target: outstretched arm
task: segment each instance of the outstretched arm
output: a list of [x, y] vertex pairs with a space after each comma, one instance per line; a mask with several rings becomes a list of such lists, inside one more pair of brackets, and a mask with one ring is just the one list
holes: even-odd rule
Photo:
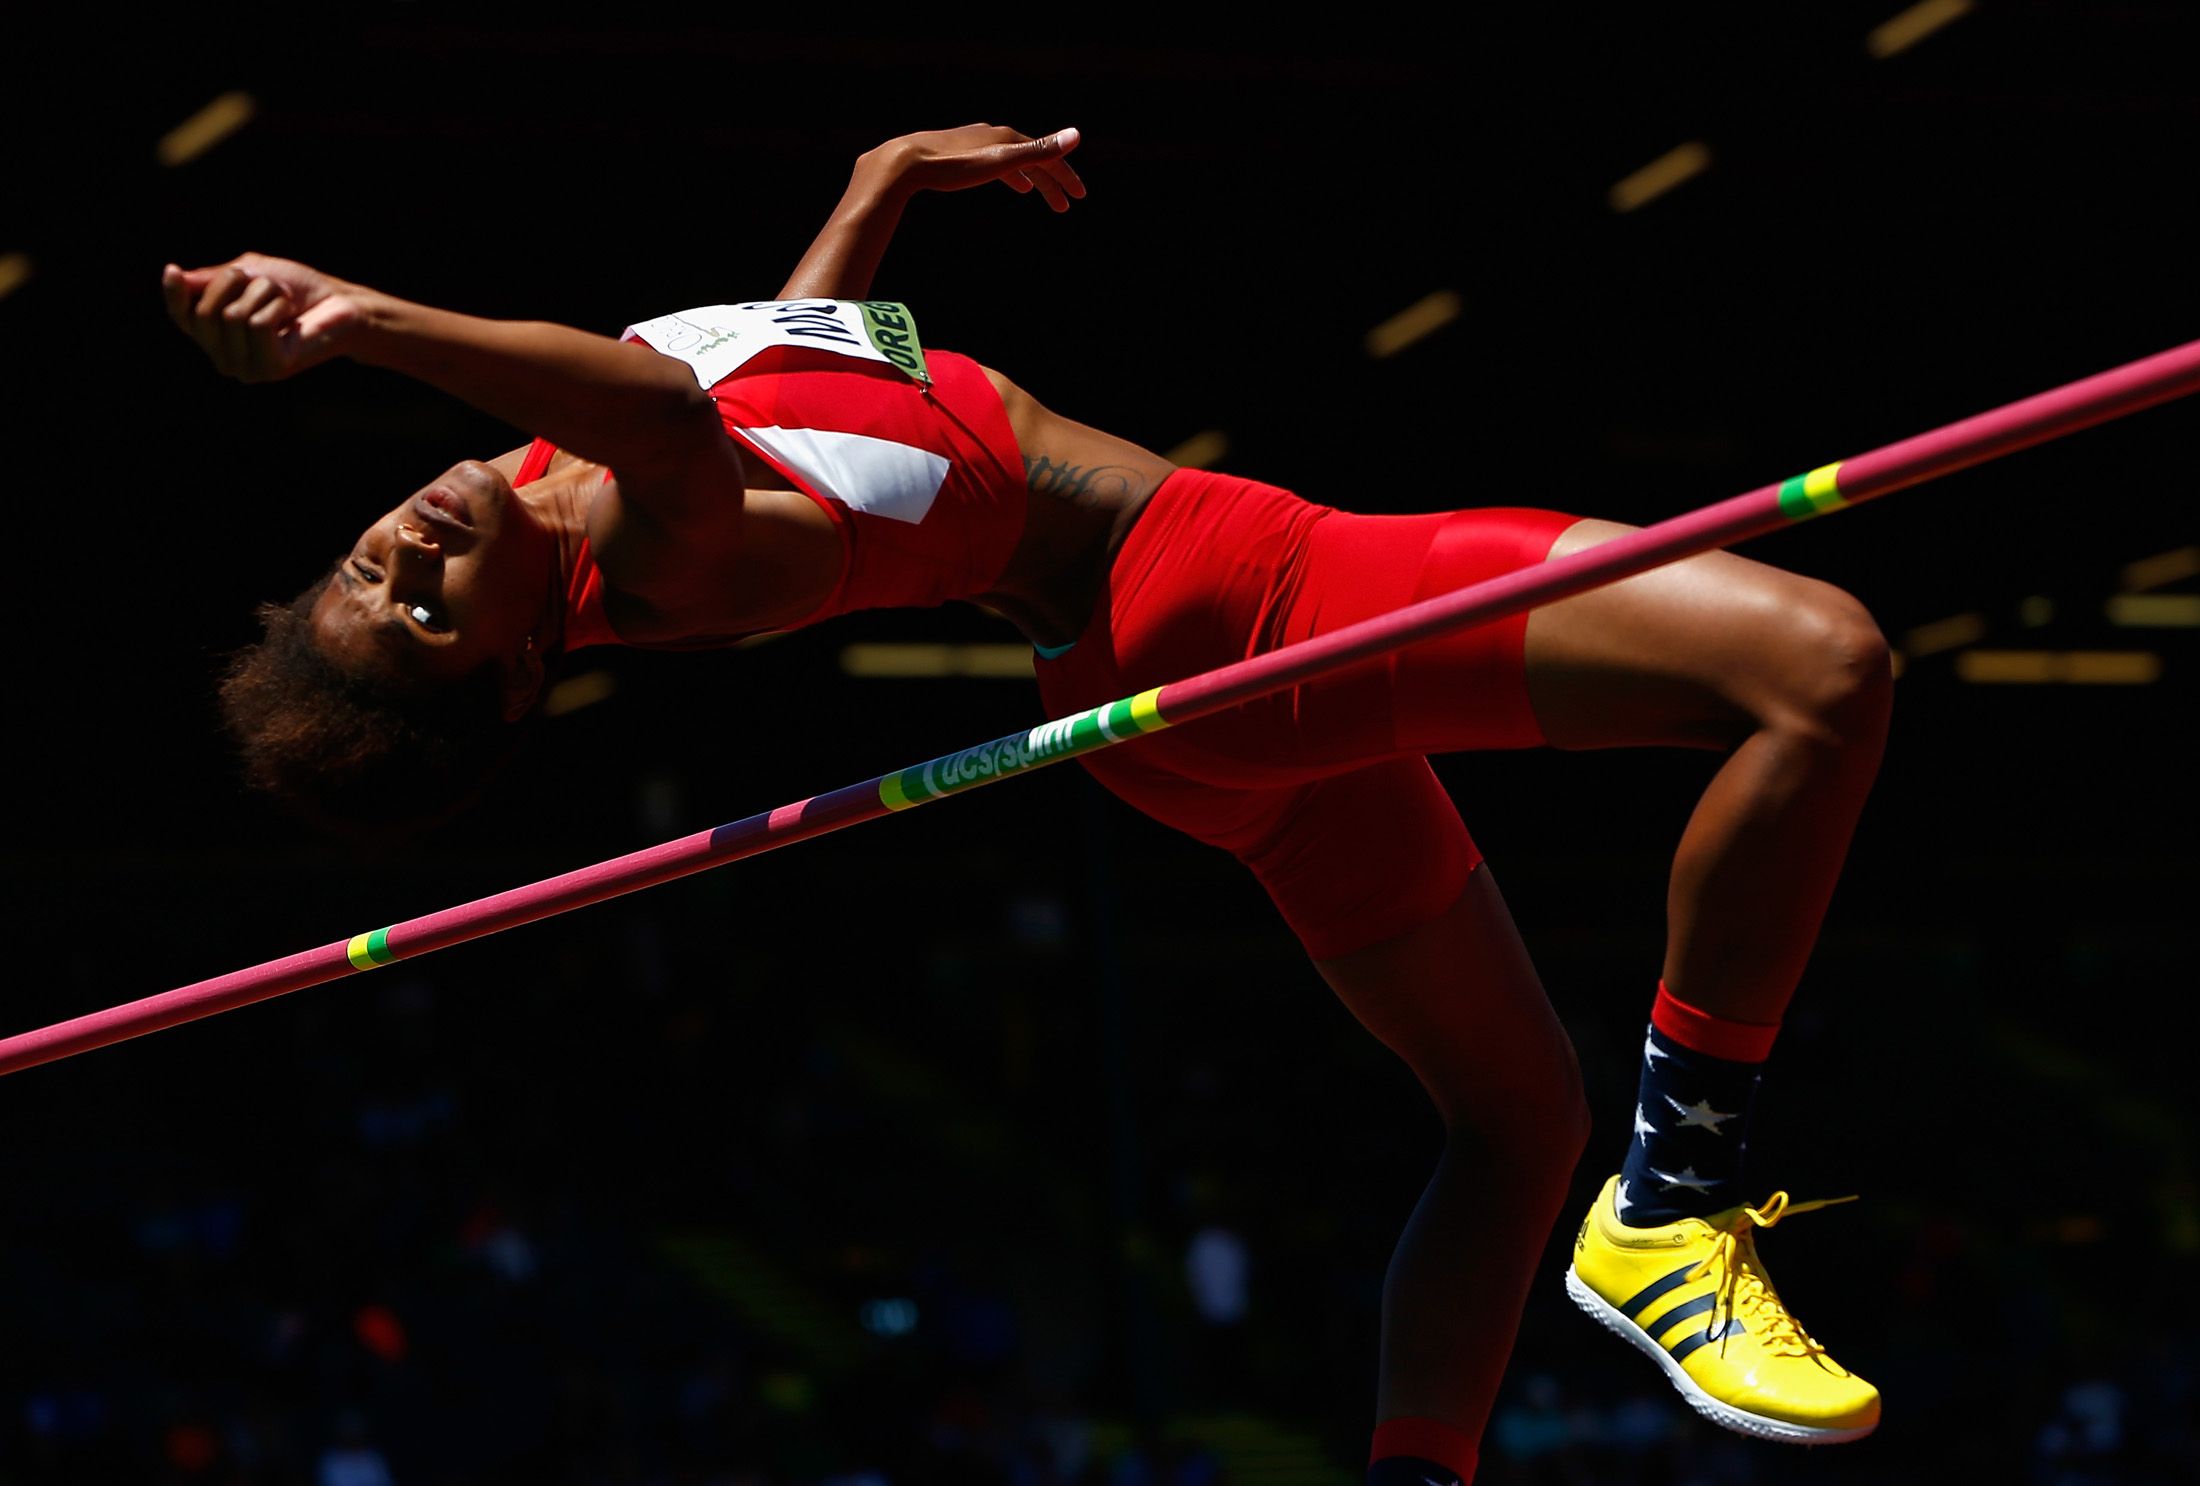
[[688, 367], [649, 348], [550, 323], [487, 320], [409, 302], [290, 261], [247, 253], [225, 265], [187, 270], [169, 264], [161, 278], [170, 315], [225, 374], [249, 382], [282, 379], [340, 354], [410, 376], [635, 480], [677, 476], [724, 437], [710, 403]]
[[908, 200], [921, 190], [956, 191], [998, 180], [1020, 192], [1037, 191], [1056, 212], [1066, 211], [1072, 199], [1085, 196], [1084, 184], [1065, 158], [1082, 138], [1074, 127], [1035, 139], [1009, 129], [980, 124], [957, 129], [913, 134], [892, 140], [860, 157], [843, 198], [777, 298], [865, 299]]

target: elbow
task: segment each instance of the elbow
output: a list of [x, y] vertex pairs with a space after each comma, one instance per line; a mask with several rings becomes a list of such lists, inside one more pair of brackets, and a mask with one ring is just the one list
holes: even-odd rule
[[676, 411], [683, 414], [699, 411], [714, 406], [707, 390], [700, 385], [694, 371], [686, 363], [674, 361], [672, 365], [669, 391]]
[[645, 347], [647, 354], [655, 359], [651, 401], [652, 423], [678, 432], [701, 426], [717, 428], [715, 403], [706, 389], [699, 384], [695, 372], [687, 363]]
[[682, 365], [683, 376], [670, 395], [668, 416], [675, 425], [682, 428], [706, 427], [715, 432], [720, 428], [715, 400], [699, 385], [693, 375]]
[[686, 363], [660, 355], [662, 373], [640, 425], [628, 428], [630, 441], [642, 447], [618, 462], [631, 471], [644, 466], [667, 470], [691, 468], [706, 453], [726, 440], [717, 404]]
[[652, 375], [649, 379], [654, 391], [661, 393], [663, 406], [668, 417], [676, 422], [712, 405], [708, 392], [699, 384], [694, 368], [688, 363], [638, 341], [628, 341], [641, 355], [650, 359]]

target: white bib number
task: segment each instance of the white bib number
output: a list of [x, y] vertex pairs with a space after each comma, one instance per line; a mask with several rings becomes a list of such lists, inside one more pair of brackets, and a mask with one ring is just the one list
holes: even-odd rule
[[764, 351], [783, 346], [799, 346], [890, 365], [924, 385], [931, 381], [913, 318], [904, 305], [892, 302], [807, 299], [699, 307], [651, 319], [629, 327], [623, 339], [637, 340], [690, 365], [703, 389], [712, 387]]

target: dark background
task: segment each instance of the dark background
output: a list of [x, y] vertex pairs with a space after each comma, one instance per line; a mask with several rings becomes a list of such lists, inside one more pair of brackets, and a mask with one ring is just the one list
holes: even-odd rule
[[[1607, 15], [1537, 6], [1495, 18], [1367, 9], [1235, 27], [1031, 20], [806, 30], [367, 7], [306, 33], [282, 14], [189, 16], [18, 47], [0, 241], [34, 272], [0, 307], [12, 491], [7, 1031], [30, 1028], [497, 890], [990, 738], [1039, 718], [1027, 684], [849, 679], [836, 659], [851, 640], [1015, 638], [974, 610], [858, 615], [740, 654], [591, 656], [617, 696], [556, 720], [494, 800], [407, 850], [367, 854], [319, 841], [241, 792], [212, 720], [212, 680], [257, 603], [304, 587], [364, 522], [458, 457], [501, 453], [522, 435], [384, 374], [342, 364], [276, 387], [223, 383], [161, 316], [157, 270], [263, 249], [453, 308], [595, 327], [775, 290], [864, 149], [895, 133], [977, 120], [1083, 129], [1090, 198], [1064, 219], [1001, 189], [918, 202], [877, 288], [916, 307], [927, 341], [998, 365], [1057, 409], [1160, 449], [1221, 429], [1226, 468], [1366, 512], [1520, 503], [1647, 522], [2191, 338], [2200, 24], [2183, 4], [1995, 3], [1886, 62], [1862, 47], [1893, 1]], [[1365, 1445], [1381, 1265], [1439, 1142], [1417, 1088], [1333, 1003], [1249, 878], [1059, 771], [424, 960], [6, 1080], [0, 1107], [0, 1481], [362, 1482], [374, 1457], [400, 1482], [1350, 1482]], [[1952, 651], [1908, 657], [1889, 759], [1761, 1110], [1762, 1171], [1800, 1196], [1862, 1191], [1865, 1201], [1785, 1227], [1769, 1247], [1797, 1311], [1889, 1399], [1873, 1441], [1805, 1455], [1719, 1436], [1564, 1302], [1552, 1273], [1529, 1313], [1482, 1477], [1499, 1482], [2170, 1482], [2200, 1472], [2194, 1080], [2180, 1016], [2193, 992], [2193, 631], [2111, 629], [2101, 616], [2127, 564], [2193, 542], [2192, 409], [2173, 405], [1752, 546], [1750, 554], [1848, 586], [1890, 634], [1975, 612], [1987, 647], [2153, 650], [2161, 679], [2135, 686], [1965, 684]], [[1577, 1182], [1585, 1202], [1624, 1140], [1638, 1033], [1658, 969], [1663, 862], [1710, 764], [1700, 756], [1464, 756], [1442, 764], [1580, 1046], [1600, 1126]], [[1235, 1234], [1252, 1266], [1245, 1320], [1203, 1324], [1182, 1261], [1200, 1229]], [[252, 123], [192, 164], [161, 168], [153, 141], [227, 89], [256, 98]], [[1463, 296], [1462, 318], [1394, 359], [1369, 359], [1365, 331], [1436, 289]], [[1610, 210], [1611, 183], [1692, 138], [1713, 168], [1633, 214]]]

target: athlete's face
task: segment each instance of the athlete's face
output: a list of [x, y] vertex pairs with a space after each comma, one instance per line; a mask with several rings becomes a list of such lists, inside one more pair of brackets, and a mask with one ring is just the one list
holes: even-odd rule
[[467, 460], [448, 470], [361, 533], [314, 608], [312, 624], [320, 649], [344, 668], [425, 681], [456, 680], [492, 662], [539, 673], [539, 645], [557, 570], [556, 543], [493, 467]]

